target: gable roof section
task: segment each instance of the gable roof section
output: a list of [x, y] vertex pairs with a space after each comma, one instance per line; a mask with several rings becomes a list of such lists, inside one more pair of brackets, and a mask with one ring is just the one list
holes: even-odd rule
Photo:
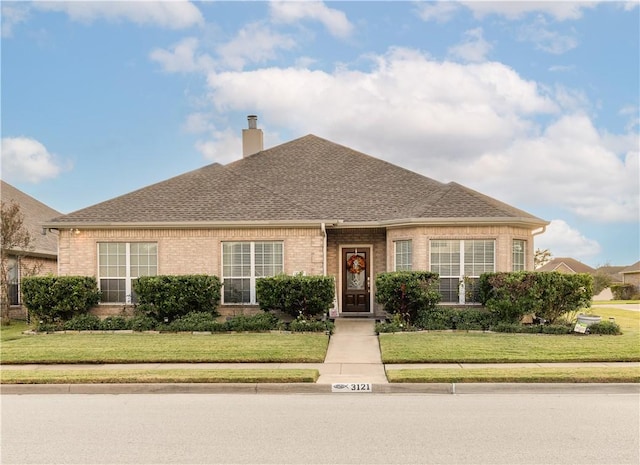
[[640, 273], [640, 260], [632, 265], [629, 266], [620, 271], [621, 274]]
[[343, 222], [345, 226], [351, 224], [384, 225], [407, 221], [418, 222], [459, 220], [525, 223], [537, 228], [548, 223], [527, 213], [454, 183], [444, 184], [397, 166], [313, 135], [308, 135], [225, 165], [213, 164], [55, 219], [50, 223], [50, 227], [101, 226], [121, 227], [164, 225], [189, 226], [230, 223]]
[[564, 267], [570, 270], [574, 273], [586, 273], [593, 274], [597, 271], [595, 269], [575, 259], [567, 257], [561, 257], [553, 259], [546, 264], [535, 270], [538, 271], [556, 271]]
[[20, 211], [23, 216], [23, 224], [25, 228], [30, 234], [32, 241], [33, 250], [27, 252], [31, 255], [38, 255], [50, 257], [57, 257], [57, 236], [53, 234], [42, 235], [43, 224], [61, 213], [30, 196], [4, 181], [1, 181], [1, 187], [0, 196], [3, 202], [9, 203], [13, 202], [20, 206]]

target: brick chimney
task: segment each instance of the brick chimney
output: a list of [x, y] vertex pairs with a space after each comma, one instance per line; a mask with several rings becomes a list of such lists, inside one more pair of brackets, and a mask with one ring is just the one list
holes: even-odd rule
[[243, 155], [243, 159], [263, 150], [264, 149], [263, 140], [263, 131], [257, 128], [257, 115], [248, 115], [248, 129], [242, 129]]

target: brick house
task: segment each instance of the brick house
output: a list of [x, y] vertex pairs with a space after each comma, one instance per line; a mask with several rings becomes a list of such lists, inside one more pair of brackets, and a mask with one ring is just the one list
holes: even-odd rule
[[243, 158], [226, 165], [213, 164], [49, 221], [47, 227], [59, 231], [59, 274], [64, 275], [96, 275], [103, 295], [102, 315], [119, 310], [132, 301], [131, 282], [140, 275], [213, 273], [224, 281], [221, 314], [256, 312], [255, 279], [280, 273], [335, 276], [339, 314], [361, 316], [383, 314], [374, 299], [376, 274], [396, 270], [431, 270], [440, 274], [440, 288], [444, 302], [460, 303], [459, 284], [465, 278], [475, 279], [485, 271], [533, 270], [533, 235], [543, 232], [548, 222], [453, 182], [447, 185], [311, 134], [265, 150], [262, 130], [257, 128], [255, 116], [249, 116], [249, 128], [243, 131]]
[[23, 226], [28, 232], [31, 238], [31, 247], [26, 250], [3, 250], [7, 255], [7, 279], [9, 286], [8, 292], [9, 310], [9, 318], [14, 319], [26, 319], [27, 315], [26, 310], [21, 306], [20, 291], [20, 284], [22, 277], [30, 275], [44, 275], [57, 273], [57, 234], [43, 234], [43, 223], [55, 216], [59, 216], [61, 213], [26, 194], [5, 181], [1, 181], [1, 188], [0, 195], [2, 202], [8, 205], [14, 203], [18, 205], [23, 218]]
[[640, 293], [640, 260], [632, 265], [628, 266], [619, 272], [622, 276], [622, 280], [624, 284], [632, 284], [635, 288], [634, 293]]

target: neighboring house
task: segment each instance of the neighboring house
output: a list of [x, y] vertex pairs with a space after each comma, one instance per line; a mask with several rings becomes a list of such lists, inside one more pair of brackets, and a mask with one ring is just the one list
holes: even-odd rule
[[20, 208], [20, 212], [23, 216], [23, 226], [29, 232], [31, 239], [31, 247], [27, 250], [8, 250], [9, 261], [8, 268], [10, 318], [26, 319], [26, 310], [22, 308], [20, 298], [20, 283], [23, 276], [57, 274], [57, 253], [58, 241], [57, 234], [43, 234], [43, 223], [50, 220], [61, 213], [33, 198], [2, 180], [1, 182], [0, 198], [6, 204], [16, 203]]
[[587, 273], [593, 275], [596, 271], [595, 269], [575, 259], [567, 257], [561, 257], [553, 259], [544, 265], [536, 269], [536, 271], [545, 272], [553, 271], [570, 274], [577, 273]]
[[624, 284], [632, 284], [636, 289], [636, 293], [640, 291], [640, 260], [632, 265], [621, 270], [620, 273], [622, 276], [622, 280]]
[[430, 270], [440, 274], [440, 289], [444, 302], [459, 303], [459, 282], [479, 277], [481, 273], [494, 271], [533, 270], [533, 235], [543, 232], [548, 222], [454, 182], [445, 184], [310, 134], [264, 151], [262, 144], [263, 132], [256, 127], [256, 117], [249, 117], [249, 129], [243, 130], [243, 158], [226, 165], [213, 164], [49, 221], [46, 226], [59, 231], [59, 272], [63, 275], [96, 275], [102, 292], [101, 314], [119, 311], [132, 302], [132, 281], [143, 275], [205, 273], [219, 276], [224, 283], [221, 310], [224, 315], [258, 310], [254, 284], [258, 278], [280, 274], [334, 275], [340, 315], [383, 315], [374, 298], [376, 275], [392, 270]]

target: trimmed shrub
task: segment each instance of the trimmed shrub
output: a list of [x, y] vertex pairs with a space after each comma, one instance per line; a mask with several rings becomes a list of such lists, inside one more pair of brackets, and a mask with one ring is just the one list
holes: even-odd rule
[[593, 289], [593, 278], [587, 274], [566, 274], [555, 272], [522, 272], [514, 272], [486, 273], [480, 276], [479, 293], [481, 301], [495, 316], [498, 321], [510, 323], [516, 323], [526, 314], [535, 313], [537, 317], [553, 322], [559, 319], [564, 314], [577, 311], [590, 306]]
[[204, 275], [193, 275], [171, 276], [165, 275], [163, 276], [149, 276], [141, 277], [133, 282], [133, 288], [137, 296], [138, 304], [137, 311], [153, 318], [157, 321], [162, 321], [166, 318], [171, 321], [193, 312], [205, 312], [218, 317], [217, 308], [220, 302], [221, 290], [221, 282], [216, 276]]
[[626, 282], [625, 284], [615, 284], [610, 286], [614, 300], [630, 300], [636, 291], [635, 286]]
[[35, 319], [44, 323], [49, 323], [60, 320], [65, 321], [77, 315], [83, 314], [100, 301], [100, 293], [97, 287], [97, 282], [94, 277], [76, 276], [31, 276], [23, 278], [21, 285], [22, 297], [22, 302]]
[[334, 278], [329, 276], [277, 275], [279, 276], [261, 278], [256, 281], [256, 296], [261, 309], [266, 312], [279, 311], [295, 317], [301, 315], [308, 317], [325, 313], [332, 307], [335, 295], [335, 285]]
[[226, 324], [218, 322], [212, 314], [205, 312], [192, 312], [175, 320], [162, 329], [169, 331], [174, 331], [178, 332], [183, 331], [199, 331], [203, 332], [210, 331], [226, 331]]
[[266, 313], [261, 313], [250, 316], [239, 315], [230, 319], [226, 322], [226, 328], [231, 331], [268, 331], [276, 329], [278, 327], [279, 319], [272, 314], [264, 312]]
[[159, 323], [153, 318], [149, 316], [141, 314], [138, 314], [131, 318], [128, 323], [131, 330], [136, 331], [150, 331], [155, 330]]
[[418, 314], [415, 324], [418, 328], [429, 330], [443, 330], [447, 329], [468, 330], [489, 330], [494, 323], [494, 316], [489, 312], [483, 309], [471, 308], [451, 308], [443, 306], [437, 306], [432, 309], [421, 309]]
[[129, 320], [121, 316], [109, 316], [100, 322], [100, 329], [105, 330], [109, 330], [113, 331], [118, 330], [126, 330], [130, 329], [130, 325]]
[[417, 319], [419, 311], [434, 309], [441, 297], [438, 288], [438, 274], [424, 271], [404, 271], [396, 272], [381, 273], [376, 278], [376, 301], [384, 306], [386, 312], [400, 315], [407, 325], [413, 325]]
[[83, 314], [81, 315], [77, 315], [73, 317], [68, 321], [64, 322], [63, 327], [64, 330], [86, 331], [89, 330], [97, 330], [101, 329], [101, 323], [100, 318], [94, 315], [90, 314]]
[[557, 334], [555, 335], [572, 334], [573, 332], [573, 328], [568, 326], [562, 325], [541, 325], [543, 335], [544, 334]]
[[601, 321], [601, 322], [593, 324], [588, 327], [589, 334], [614, 335], [621, 335], [622, 333], [620, 326], [617, 323], [609, 321]]
[[289, 330], [293, 332], [323, 332], [327, 331], [331, 334], [333, 332], [334, 324], [328, 321], [313, 320], [309, 320], [304, 318], [297, 318], [289, 323]]

